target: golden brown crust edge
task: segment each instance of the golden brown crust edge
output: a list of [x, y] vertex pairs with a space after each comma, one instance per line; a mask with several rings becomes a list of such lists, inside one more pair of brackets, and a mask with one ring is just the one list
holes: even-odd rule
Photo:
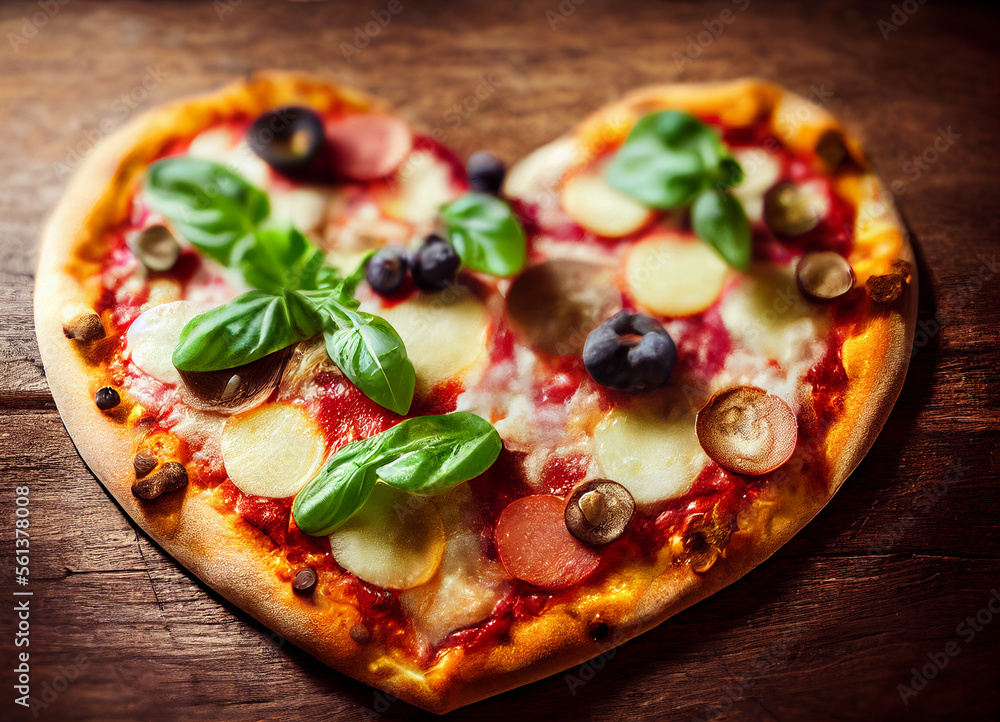
[[[113, 181], [127, 182], [123, 167], [144, 168], [142, 149], [154, 135], [183, 135], [171, 124], [191, 115], [191, 100], [156, 110], [106, 140], [79, 171], [52, 218], [44, 238], [35, 301], [39, 345], [56, 402], [74, 439], [88, 439], [79, 447], [82, 456], [123, 507], [164, 549], [216, 590], [273, 629], [336, 668], [428, 710], [441, 713], [536, 680], [581, 663], [616, 644], [626, 641], [738, 579], [785, 543], [820, 510], [863, 456], [887, 416], [904, 377], [915, 312], [916, 277], [899, 312], [888, 312], [883, 322], [872, 324], [870, 342], [858, 344], [858, 357], [876, 348], [880, 339], [890, 338], [905, 351], [901, 361], [883, 357], [882, 369], [864, 368], [851, 381], [849, 397], [865, 403], [868, 392], [877, 396], [868, 413], [844, 420], [852, 454], [840, 455], [832, 446], [828, 451], [838, 462], [827, 497], [810, 504], [779, 497], [766, 535], [735, 534], [725, 558], [701, 576], [662, 557], [654, 566], [661, 571], [650, 581], [649, 569], [638, 565], [615, 575], [623, 592], [615, 597], [591, 588], [583, 599], [553, 604], [542, 616], [511, 627], [511, 644], [474, 651], [454, 650], [424, 674], [398, 657], [377, 655], [359, 647], [346, 634], [356, 619], [350, 608], [338, 607], [339, 614], [322, 614], [320, 627], [310, 604], [296, 597], [274, 574], [273, 565], [262, 545], [234, 527], [196, 494], [189, 494], [172, 514], [152, 516], [128, 491], [132, 480], [130, 432], [96, 410], [88, 367], [63, 336], [58, 314], [67, 303], [89, 300], [81, 284], [63, 270], [80, 230]], [[598, 127], [602, 116], [616, 119], [623, 110], [640, 113], [651, 103], [700, 103], [699, 107], [729, 108], [749, 94], [765, 104], [796, 97], [756, 80], [707, 86], [667, 86], [639, 91], [585, 121], [580, 128]], [[302, 102], [302, 84], [321, 95], [333, 86], [292, 76], [270, 74], [193, 102], [207, 104], [206, 112], [226, 112], [234, 102], [257, 113], [269, 103]], [[598, 644], [589, 637], [589, 625], [598, 618], [610, 626], [609, 640]], [[897, 219], [878, 232], [899, 235], [900, 253], [913, 257]], [[815, 124], [803, 124], [797, 142], [815, 134]], [[861, 184], [858, 197], [864, 200], [875, 195]], [[181, 126], [196, 129], [207, 123], [202, 119]], [[353, 104], [365, 105], [360, 95], [348, 94]], [[879, 378], [877, 388], [867, 389], [864, 381]], [[247, 91], [263, 82], [268, 90]], [[845, 136], [854, 154], [858, 146]]]

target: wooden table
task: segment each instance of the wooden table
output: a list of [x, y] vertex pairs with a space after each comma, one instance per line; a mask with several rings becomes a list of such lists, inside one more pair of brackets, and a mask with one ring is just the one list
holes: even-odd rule
[[[569, 0], [463, 8], [402, 0], [401, 13], [385, 15], [391, 3], [257, 3], [234, 0], [146, 4], [50, 0], [0, 5], [0, 299], [0, 443], [3, 599], [0, 626], [3, 708], [30, 717], [13, 703], [13, 487], [31, 485], [31, 691], [46, 703], [41, 718], [316, 718], [415, 717], [423, 713], [325, 668], [211, 592], [137, 531], [79, 459], [49, 395], [34, 339], [31, 299], [39, 230], [82, 152], [135, 113], [166, 100], [216, 86], [258, 67], [314, 70], [385, 96], [425, 130], [440, 128], [459, 154], [486, 147], [511, 160], [557, 135], [575, 119], [633, 87], [658, 81], [760, 75], [819, 98], [862, 138], [883, 178], [895, 185], [919, 255], [921, 333], [902, 397], [874, 448], [832, 503], [785, 548], [741, 581], [573, 675], [580, 687], [560, 675], [461, 710], [455, 717], [510, 719], [703, 719], [718, 713], [732, 719], [987, 719], [1000, 714], [1000, 620], [973, 630], [965, 618], [998, 619], [986, 607], [1000, 585], [998, 453], [998, 300], [1000, 102], [995, 11], [918, 2], [778, 4], [762, 0], [681, 4]], [[913, 681], [915, 669], [934, 678]]]

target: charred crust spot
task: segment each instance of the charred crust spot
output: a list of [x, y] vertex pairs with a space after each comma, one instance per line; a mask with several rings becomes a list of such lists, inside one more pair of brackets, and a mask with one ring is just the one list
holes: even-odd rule
[[878, 275], [869, 277], [866, 283], [866, 288], [871, 299], [877, 303], [884, 304], [891, 304], [900, 298], [906, 285], [910, 282], [912, 273], [910, 265], [907, 261], [897, 259], [892, 262], [889, 274]]
[[596, 622], [591, 624], [588, 631], [591, 638], [596, 642], [602, 641], [608, 637], [610, 629], [608, 624], [604, 622]]

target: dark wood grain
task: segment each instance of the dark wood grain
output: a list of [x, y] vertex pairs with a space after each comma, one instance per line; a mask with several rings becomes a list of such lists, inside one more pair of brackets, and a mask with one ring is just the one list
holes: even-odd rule
[[[1000, 583], [1000, 494], [997, 467], [1000, 398], [998, 306], [1000, 95], [996, 12], [983, 7], [926, 3], [884, 40], [878, 20], [893, 22], [891, 3], [749, 3], [517, 2], [485, 6], [410, 2], [348, 63], [340, 46], [389, 3], [118, 3], [71, 0], [18, 48], [11, 42], [45, 3], [0, 4], [0, 390], [0, 536], [2, 707], [25, 719], [32, 715], [12, 705], [13, 496], [17, 483], [31, 484], [32, 691], [57, 691], [42, 719], [409, 718], [423, 713], [329, 670], [209, 591], [150, 542], [119, 510], [79, 459], [50, 399], [33, 336], [31, 294], [40, 226], [66, 184], [66, 172], [92, 141], [144, 109], [268, 66], [316, 71], [385, 96], [423, 129], [441, 128], [459, 154], [487, 146], [511, 160], [559, 134], [579, 117], [632, 87], [667, 80], [763, 75], [803, 93], [830, 94], [825, 102], [864, 142], [886, 182], [900, 181], [898, 202], [913, 232], [919, 257], [922, 336], [900, 401], [871, 452], [828, 508], [777, 555], [738, 583], [592, 664], [458, 711], [456, 719], [704, 719], [718, 713], [729, 719], [991, 719], [1000, 715], [1000, 621], [969, 637], [960, 624], [984, 609]], [[960, 652], [905, 705], [897, 688], [952, 642]], [[907, 164], [949, 129], [959, 137], [922, 170]], [[702, 48], [695, 41], [728, 8], [736, 19]], [[483, 98], [465, 118], [453, 108], [478, 91]]]

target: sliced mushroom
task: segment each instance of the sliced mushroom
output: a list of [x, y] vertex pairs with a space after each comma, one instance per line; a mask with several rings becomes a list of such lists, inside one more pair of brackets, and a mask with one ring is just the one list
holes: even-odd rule
[[855, 286], [855, 276], [850, 263], [841, 255], [835, 252], [826, 251], [805, 254], [796, 266], [796, 279], [802, 293], [813, 300], [822, 302], [834, 300], [845, 295]]
[[785, 463], [794, 451], [797, 439], [797, 422], [794, 413], [782, 399], [754, 386], [736, 386], [717, 392], [698, 413], [696, 423], [698, 439], [707, 455], [724, 468], [736, 473], [759, 475], [773, 470]]
[[133, 464], [137, 478], [141, 478], [151, 472], [156, 466], [158, 461], [156, 454], [150, 449], [146, 448], [140, 450], [134, 455]]
[[140, 261], [149, 269], [153, 271], [167, 271], [175, 265], [181, 253], [181, 246], [171, 232], [163, 224], [156, 224], [148, 227], [129, 237], [128, 242], [129, 247]]
[[582, 353], [588, 334], [621, 307], [621, 294], [615, 282], [615, 270], [595, 263], [571, 259], [553, 259], [530, 267], [520, 274], [511, 286], [506, 299], [508, 321], [519, 342], [529, 348], [556, 355], [573, 355]]
[[177, 462], [166, 462], [158, 472], [137, 481], [131, 487], [132, 492], [135, 496], [145, 500], [154, 500], [165, 494], [184, 488], [188, 483], [188, 476], [185, 467]]
[[635, 502], [627, 489], [616, 482], [604, 479], [595, 479], [580, 483], [568, 497], [565, 509], [565, 522], [570, 533], [579, 540], [592, 545], [605, 545], [618, 539], [623, 535], [633, 516], [635, 509]]
[[229, 369], [207, 372], [197, 372], [179, 371], [183, 383], [182, 394], [186, 403], [200, 410], [234, 414], [248, 409], [266, 400], [278, 385], [294, 347], [288, 347], [253, 362]]
[[63, 324], [63, 331], [66, 338], [82, 343], [90, 343], [104, 338], [106, 333], [99, 315], [92, 311], [85, 311], [74, 316]]
[[830, 201], [825, 184], [820, 181], [809, 181], [803, 184], [783, 183], [775, 187], [765, 196], [764, 207], [764, 220], [768, 227], [778, 236], [791, 237], [800, 236], [814, 229], [827, 214], [830, 208]]

